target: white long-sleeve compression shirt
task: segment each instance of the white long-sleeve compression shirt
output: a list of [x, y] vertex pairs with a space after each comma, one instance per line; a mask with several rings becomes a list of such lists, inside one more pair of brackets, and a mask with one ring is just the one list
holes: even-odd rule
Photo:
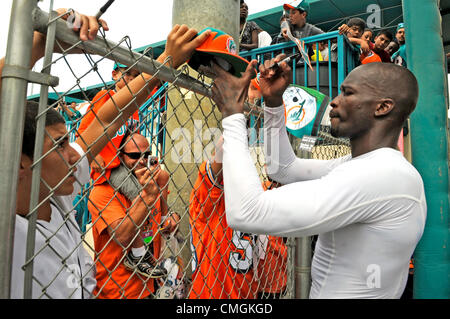
[[265, 111], [266, 145], [266, 158], [271, 178], [286, 185], [279, 188], [264, 192], [249, 152], [245, 117], [239, 113], [223, 119], [224, 150], [223, 169], [227, 221], [231, 227], [246, 232], [299, 237], [319, 234], [312, 265], [312, 277], [311, 298], [400, 298], [406, 284], [410, 258], [423, 232], [426, 216], [426, 203], [422, 179], [417, 171], [398, 151], [388, 148], [378, 149], [355, 158], [348, 157], [327, 161], [296, 159], [285, 132], [283, 107]]

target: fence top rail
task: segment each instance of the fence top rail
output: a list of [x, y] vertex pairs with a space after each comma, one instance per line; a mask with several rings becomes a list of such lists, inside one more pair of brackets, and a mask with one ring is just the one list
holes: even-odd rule
[[[158, 74], [158, 78], [163, 81], [172, 83], [184, 88], [206, 96], [211, 96], [211, 91], [209, 87], [200, 81], [179, 71], [172, 69], [145, 55], [148, 52], [140, 53], [134, 52], [127, 48], [98, 36], [93, 40], [81, 42], [75, 32], [66, 26], [68, 25], [59, 19], [51, 23], [56, 23], [56, 38], [75, 47], [82, 49], [91, 54], [95, 54], [103, 56], [107, 59], [127, 65], [131, 67], [136, 68], [151, 75]], [[48, 25], [49, 17], [48, 13], [36, 7], [33, 14], [33, 21], [34, 29], [42, 33], [46, 33]]]

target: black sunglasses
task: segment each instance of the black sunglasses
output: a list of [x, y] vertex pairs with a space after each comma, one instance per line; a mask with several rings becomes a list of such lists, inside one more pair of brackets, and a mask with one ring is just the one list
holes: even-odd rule
[[122, 153], [126, 155], [132, 159], [135, 160], [137, 160], [141, 158], [147, 158], [151, 156], [151, 152], [149, 151], [143, 153], [137, 152], [123, 152], [122, 150]]

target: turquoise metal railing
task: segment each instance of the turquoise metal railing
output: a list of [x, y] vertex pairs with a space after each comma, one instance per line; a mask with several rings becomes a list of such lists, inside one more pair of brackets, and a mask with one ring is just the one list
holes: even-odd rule
[[141, 126], [138, 128], [141, 134], [148, 138], [151, 146], [156, 146], [156, 152], [154, 155], [161, 158], [165, 152], [165, 142], [166, 130], [163, 119], [166, 109], [167, 91], [168, 83], [166, 83], [160, 87], [155, 94], [140, 107], [139, 114]]

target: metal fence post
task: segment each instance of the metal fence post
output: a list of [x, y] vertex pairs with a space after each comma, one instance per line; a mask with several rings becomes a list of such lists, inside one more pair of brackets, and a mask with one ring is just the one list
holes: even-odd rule
[[[172, 190], [168, 200], [171, 208], [182, 216], [180, 230], [185, 236], [190, 233], [188, 211], [190, 193], [198, 172], [198, 167], [203, 161], [203, 155], [195, 151], [209, 142], [202, 140], [202, 133], [209, 128], [218, 128], [221, 117], [220, 112], [211, 103], [209, 99], [203, 99], [200, 106], [197, 99], [191, 95], [175, 90], [169, 90], [168, 94], [166, 132], [167, 136], [166, 140], [164, 161], [168, 170], [171, 174]], [[174, 0], [172, 15], [172, 24], [185, 24], [199, 31], [207, 27], [219, 29], [233, 36], [237, 47], [239, 44], [238, 38], [239, 28], [239, 1], [206, 0], [202, 2], [201, 8], [192, 6], [192, 0]], [[188, 157], [192, 160], [185, 160], [184, 153], [181, 162], [172, 155], [176, 145], [176, 139], [180, 137], [189, 139], [191, 149]], [[183, 248], [183, 259], [190, 264], [191, 252], [187, 244]], [[182, 128], [183, 134], [175, 138], [174, 134]], [[189, 74], [197, 74], [193, 69], [189, 69]], [[185, 137], [184, 132], [189, 136]]]
[[[296, 299], [308, 299], [311, 285], [311, 263], [312, 259], [311, 242], [311, 237], [303, 237], [295, 239], [294, 269], [295, 287], [295, 295], [294, 295]], [[291, 141], [292, 146], [297, 157], [304, 158], [311, 158], [311, 154], [305, 151], [301, 151], [299, 148], [301, 140], [296, 138], [292, 135], [290, 135]]]
[[[34, 152], [33, 156], [34, 162], [30, 199], [28, 232], [27, 233], [27, 238], [26, 261], [31, 260], [30, 263], [25, 264], [24, 295], [24, 299], [32, 299], [33, 265], [33, 256], [35, 253], [35, 242], [36, 230], [37, 212], [36, 208], [39, 203], [39, 195], [41, 179], [40, 180], [42, 161], [38, 159], [42, 156], [43, 145], [45, 134], [46, 109], [48, 102], [48, 93], [49, 89], [48, 85], [41, 85], [39, 107], [36, 129], [36, 135]], [[56, 23], [53, 23], [49, 25], [47, 34], [44, 61], [44, 67], [42, 73], [46, 74], [50, 74], [53, 50], [55, 42]], [[50, 20], [57, 17], [57, 13], [52, 11], [49, 15]], [[52, 2], [50, 6], [54, 6]]]
[[0, 239], [2, 243], [0, 247], [0, 298], [5, 299], [10, 297], [10, 291], [13, 247], [16, 206], [16, 193], [24, 123], [26, 92], [28, 81], [24, 75], [30, 64], [33, 35], [32, 18], [32, 11], [37, 5], [37, 1], [21, 0], [14, 0], [12, 7], [5, 64], [2, 74], [2, 79], [0, 127], [0, 175], [2, 179], [0, 186]]

